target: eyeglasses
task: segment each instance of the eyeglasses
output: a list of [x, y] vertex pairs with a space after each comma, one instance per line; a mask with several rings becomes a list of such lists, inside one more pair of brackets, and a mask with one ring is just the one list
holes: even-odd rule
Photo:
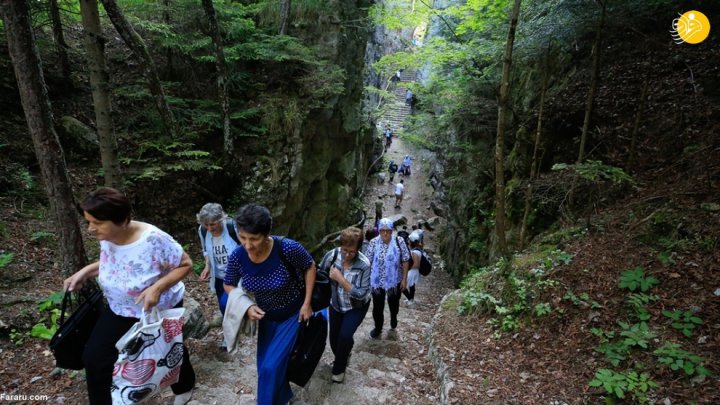
[[346, 255], [350, 256], [354, 255], [358, 253], [358, 251], [357, 249], [349, 250], [351, 249], [341, 248], [341, 251]]
[[220, 223], [218, 222], [207, 222], [204, 224], [206, 228], [218, 226], [217, 225]]

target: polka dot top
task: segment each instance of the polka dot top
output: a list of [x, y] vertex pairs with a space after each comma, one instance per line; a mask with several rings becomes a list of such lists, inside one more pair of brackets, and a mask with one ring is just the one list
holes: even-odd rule
[[[229, 257], [224, 280], [224, 284], [235, 286], [242, 280], [242, 287], [247, 291], [254, 294], [257, 305], [266, 313], [265, 318], [271, 320], [284, 320], [298, 311], [304, 302], [305, 292], [304, 273], [312, 266], [313, 260], [311, 256], [302, 245], [295, 241], [287, 238], [281, 239], [273, 236], [274, 241], [272, 251], [266, 260], [261, 263], [253, 263], [242, 245], [238, 246]], [[286, 262], [293, 267], [293, 269], [286, 268]], [[285, 260], [281, 259], [280, 252], [281, 248]]]

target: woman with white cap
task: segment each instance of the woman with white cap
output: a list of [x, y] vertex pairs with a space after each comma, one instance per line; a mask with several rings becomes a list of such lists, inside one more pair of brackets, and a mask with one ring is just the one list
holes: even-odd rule
[[370, 279], [372, 291], [374, 328], [370, 333], [371, 338], [378, 338], [381, 334], [384, 322], [384, 311], [386, 296], [390, 312], [391, 318], [390, 324], [391, 329], [395, 329], [398, 322], [397, 318], [401, 293], [406, 288], [409, 266], [410, 252], [403, 238], [393, 235], [393, 222], [388, 218], [382, 218], [378, 224], [379, 235], [370, 241], [367, 251], [367, 255], [371, 265], [371, 274]]

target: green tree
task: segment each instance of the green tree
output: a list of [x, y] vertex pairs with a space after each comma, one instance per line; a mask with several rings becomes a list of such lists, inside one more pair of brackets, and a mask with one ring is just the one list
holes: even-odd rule
[[72, 190], [65, 163], [63, 151], [54, 128], [52, 110], [42, 70], [40, 55], [32, 29], [28, 0], [1, 0], [0, 5], [9, 52], [12, 61], [23, 108], [53, 216], [56, 233], [59, 237], [58, 245], [61, 267], [67, 275], [86, 265], [86, 258]]

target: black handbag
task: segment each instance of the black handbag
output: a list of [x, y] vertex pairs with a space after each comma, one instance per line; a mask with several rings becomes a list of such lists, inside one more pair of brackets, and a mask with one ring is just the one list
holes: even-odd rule
[[328, 268], [324, 269], [318, 268], [316, 273], [316, 277], [312, 295], [311, 306], [313, 311], [318, 311], [327, 308], [330, 304], [332, 293], [331, 285], [329, 275], [330, 266], [334, 264], [338, 254], [338, 249], [336, 248], [331, 261], [330, 262]]
[[[332, 293], [329, 275], [329, 268], [325, 270], [321, 269], [316, 269], [316, 278], [311, 299], [311, 307], [313, 311], [319, 311], [328, 307], [330, 304]], [[287, 269], [294, 278], [300, 280], [294, 267], [285, 256], [281, 247], [284, 237], [275, 238], [275, 243], [273, 249], [277, 249], [277, 253]], [[337, 250], [331, 263], [332, 266], [337, 256]]]
[[[72, 292], [66, 291], [63, 299], [59, 327], [49, 343], [49, 347], [55, 358], [57, 367], [65, 369], [79, 370], [85, 368], [82, 359], [82, 353], [104, 306], [101, 290], [96, 286], [82, 289], [80, 293], [76, 294], [74, 305], [73, 304]], [[72, 314], [65, 320], [66, 310], [72, 310], [73, 306], [77, 307]]]
[[316, 313], [305, 323], [301, 325], [295, 345], [290, 357], [286, 374], [288, 380], [300, 386], [304, 387], [310, 379], [316, 368], [325, 349], [328, 332], [328, 324], [326, 318], [320, 313]]

